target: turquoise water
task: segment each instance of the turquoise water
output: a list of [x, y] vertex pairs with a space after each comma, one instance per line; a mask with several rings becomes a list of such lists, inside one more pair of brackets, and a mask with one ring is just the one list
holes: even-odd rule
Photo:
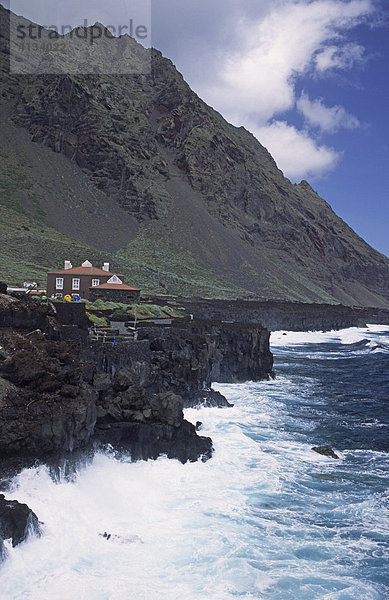
[[[382, 600], [389, 598], [388, 421], [389, 379], [389, 328], [375, 327], [327, 333], [271, 334], [277, 377], [274, 381], [216, 386], [236, 405], [231, 409], [189, 409], [187, 419], [203, 422], [202, 434], [212, 436], [215, 449], [213, 460], [185, 465], [163, 458], [156, 461], [132, 463], [130, 459], [118, 461], [113, 453], [95, 455], [93, 463], [79, 470], [72, 479], [54, 482], [45, 466], [24, 471], [15, 478], [9, 496], [28, 503], [44, 522], [44, 535], [9, 551], [9, 558], [0, 569], [0, 600], [158, 600], [226, 600], [235, 598], [277, 600]], [[331, 445], [341, 458], [333, 460], [311, 451], [312, 445]], [[109, 541], [99, 534], [111, 532]]]

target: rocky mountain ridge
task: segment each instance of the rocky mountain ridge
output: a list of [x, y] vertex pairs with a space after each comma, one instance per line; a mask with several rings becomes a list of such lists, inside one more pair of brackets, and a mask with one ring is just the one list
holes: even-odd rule
[[[99, 257], [105, 251], [123, 272], [145, 289], [156, 292], [216, 297], [253, 297], [388, 307], [389, 303], [389, 260], [370, 247], [343, 222], [306, 182], [295, 185], [285, 178], [266, 149], [246, 129], [233, 127], [192, 91], [170, 61], [155, 50], [147, 51], [126, 36], [117, 41], [122, 51], [150, 61], [150, 74], [126, 75], [76, 75], [71, 73], [31, 75], [13, 75], [8, 72], [9, 48], [7, 41], [8, 12], [0, 7], [2, 23], [2, 90], [0, 95], [6, 144], [4, 161], [11, 166], [15, 155], [33, 165], [32, 154], [39, 154], [40, 164], [27, 176], [37, 184], [34, 199], [8, 176], [14, 185], [8, 196], [8, 209], [14, 210], [16, 203], [25, 215], [40, 219], [47, 226], [76, 241], [75, 252], [80, 252], [86, 243]], [[46, 262], [50, 268], [60, 247], [58, 243], [47, 253], [35, 250], [33, 263]], [[90, 214], [95, 214], [99, 224], [93, 240]], [[41, 165], [52, 162], [58, 172], [49, 174]], [[54, 190], [53, 196], [47, 192], [46, 184]]]

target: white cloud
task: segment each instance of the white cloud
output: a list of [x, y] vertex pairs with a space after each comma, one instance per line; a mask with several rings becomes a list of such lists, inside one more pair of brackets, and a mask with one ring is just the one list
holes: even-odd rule
[[334, 133], [342, 128], [349, 129], [359, 128], [360, 124], [357, 118], [350, 114], [341, 106], [326, 107], [321, 99], [318, 99], [311, 101], [306, 93], [302, 93], [296, 104], [297, 108], [303, 115], [305, 119], [310, 125], [318, 127], [323, 131]]
[[255, 23], [242, 19], [237, 26], [241, 42], [241, 49], [226, 56], [223, 63], [219, 65], [219, 78], [215, 85], [207, 83], [202, 92], [206, 99], [235, 122], [244, 116], [254, 114], [263, 121], [294, 106], [295, 100], [295, 81], [297, 76], [305, 73], [317, 65], [317, 60], [322, 66], [323, 58], [318, 60], [318, 53], [332, 40], [338, 37], [341, 30], [349, 29], [373, 9], [370, 0], [353, 0], [346, 2], [339, 0], [301, 0], [297, 2], [289, 1], [274, 9], [266, 16]]
[[[317, 73], [322, 74], [330, 68], [349, 68], [363, 58], [363, 48], [353, 43], [344, 44], [343, 33], [354, 27], [374, 12], [373, 0], [285, 0], [274, 2], [267, 15], [256, 20], [241, 19], [236, 27], [240, 39], [239, 50], [233, 49], [223, 57], [212, 80], [204, 81], [199, 90], [201, 95], [235, 125], [255, 122], [258, 139], [265, 144], [279, 163], [282, 170], [291, 177], [296, 173], [320, 175], [327, 169], [333, 168], [340, 154], [321, 145], [305, 131], [301, 132], [283, 122], [270, 122], [295, 106], [297, 99], [296, 84], [299, 77]], [[299, 109], [311, 124], [330, 132], [335, 132], [341, 127], [351, 128], [358, 126], [358, 120], [350, 115], [340, 105], [328, 109], [320, 100], [312, 102], [302, 96], [299, 101]], [[301, 160], [285, 148], [285, 144], [292, 142], [291, 138], [298, 142], [307, 165], [304, 173], [301, 167]]]
[[361, 46], [355, 43], [344, 44], [343, 48], [331, 45], [318, 52], [315, 57], [315, 67], [318, 73], [321, 74], [332, 69], [348, 69], [353, 68], [354, 64], [363, 62], [364, 60], [365, 49]]
[[272, 123], [259, 127], [254, 126], [250, 127], [253, 133], [270, 152], [285, 175], [295, 181], [308, 177], [319, 177], [329, 170], [335, 167], [341, 157], [342, 153], [336, 151], [324, 145], [319, 145], [309, 136], [307, 132], [298, 130], [293, 126], [289, 125], [284, 121], [273, 121]]

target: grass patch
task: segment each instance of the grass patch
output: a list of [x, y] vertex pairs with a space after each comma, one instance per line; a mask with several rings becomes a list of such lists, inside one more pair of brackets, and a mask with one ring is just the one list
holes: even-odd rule
[[168, 306], [162, 306], [146, 304], [133, 304], [129, 305], [120, 303], [110, 302], [105, 302], [99, 299], [92, 303], [87, 303], [86, 306], [88, 314], [94, 314], [94, 312], [107, 311], [112, 311], [110, 319], [120, 321], [135, 320], [135, 314], [137, 319], [158, 318], [177, 318], [185, 316], [185, 310], [178, 310]]
[[86, 310], [86, 314], [90, 321], [96, 326], [103, 327], [108, 326], [108, 321], [107, 319], [103, 317], [99, 317], [91, 312], [87, 311]]

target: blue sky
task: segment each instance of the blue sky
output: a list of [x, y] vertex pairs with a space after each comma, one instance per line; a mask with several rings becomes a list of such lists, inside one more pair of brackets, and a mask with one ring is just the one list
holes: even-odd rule
[[[389, 20], [389, 1], [385, 0], [151, 0], [152, 44], [172, 60], [194, 90], [233, 124], [246, 126], [269, 150], [287, 177], [294, 181], [305, 179], [327, 200], [336, 212], [375, 248], [389, 255]], [[83, 17], [93, 21], [125, 22], [135, 2], [141, 1], [146, 14], [148, 6], [144, 0], [111, 0], [107, 17], [107, 3], [102, 0], [70, 0], [66, 3], [49, 3], [37, 0], [12, 0], [11, 4], [29, 7], [22, 13], [40, 23], [55, 19], [70, 21], [82, 9]]]

